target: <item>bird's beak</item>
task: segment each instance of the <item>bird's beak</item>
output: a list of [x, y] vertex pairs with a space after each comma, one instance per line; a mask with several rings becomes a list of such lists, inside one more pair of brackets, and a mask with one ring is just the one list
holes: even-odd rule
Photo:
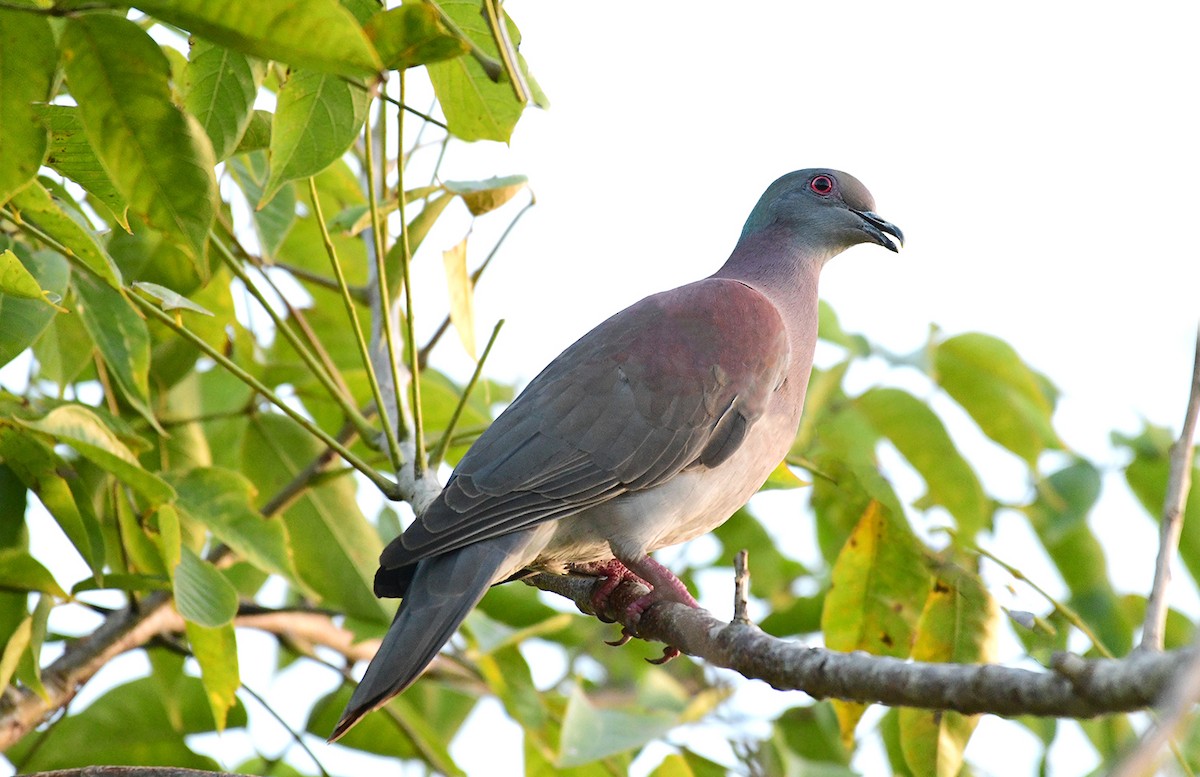
[[888, 235], [894, 236], [902, 246], [904, 242], [903, 233], [899, 228], [883, 219], [871, 211], [863, 211], [853, 210], [863, 221], [862, 229], [868, 235], [870, 240], [894, 252], [898, 252], [898, 246], [886, 236]]

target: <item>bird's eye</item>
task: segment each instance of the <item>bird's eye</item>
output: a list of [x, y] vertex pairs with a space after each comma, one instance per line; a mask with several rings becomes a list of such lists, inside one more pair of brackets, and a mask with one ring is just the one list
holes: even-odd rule
[[810, 182], [810, 189], [816, 194], [824, 196], [832, 193], [834, 186], [833, 180], [828, 175], [817, 175]]

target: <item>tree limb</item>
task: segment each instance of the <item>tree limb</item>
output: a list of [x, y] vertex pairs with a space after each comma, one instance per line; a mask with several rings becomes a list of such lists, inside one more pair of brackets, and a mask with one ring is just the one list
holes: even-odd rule
[[1198, 647], [1162, 653], [1138, 651], [1123, 659], [1086, 660], [1070, 653], [1055, 654], [1052, 671], [1040, 672], [994, 665], [937, 664], [907, 661], [857, 652], [849, 654], [805, 646], [765, 634], [755, 626], [723, 622], [707, 611], [671, 602], [654, 603], [636, 623], [624, 616], [625, 607], [648, 589], [626, 581], [611, 594], [601, 612], [595, 612], [591, 597], [598, 583], [595, 578], [542, 574], [526, 579], [527, 583], [573, 600], [580, 610], [608, 621], [619, 622], [643, 639], [664, 642], [713, 665], [729, 668], [751, 679], [762, 679], [778, 690], [801, 690], [814, 697], [953, 711], [968, 714], [1027, 715], [1079, 718], [1136, 710], [1152, 705], [1183, 668], [1200, 653]]
[[1170, 566], [1178, 548], [1182, 527], [1184, 509], [1189, 489], [1194, 447], [1193, 443], [1200, 409], [1200, 329], [1198, 329], [1190, 395], [1180, 436], [1171, 449], [1169, 475], [1160, 528], [1160, 543], [1152, 588], [1148, 598], [1140, 650], [1161, 650], [1168, 608], [1167, 590], [1171, 577]]

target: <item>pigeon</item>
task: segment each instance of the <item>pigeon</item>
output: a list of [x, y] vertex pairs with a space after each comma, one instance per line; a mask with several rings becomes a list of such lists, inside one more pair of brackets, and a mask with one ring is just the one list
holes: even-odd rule
[[580, 573], [604, 576], [595, 596], [603, 597], [625, 579], [642, 580], [651, 591], [628, 605], [626, 615], [636, 619], [658, 600], [698, 606], [682, 582], [648, 553], [693, 539], [716, 528], [749, 500], [786, 456], [796, 436], [818, 334], [818, 277], [827, 260], [858, 243], [873, 243], [896, 252], [903, 232], [876, 214], [872, 195], [854, 176], [822, 167], [791, 172], [772, 182], [750, 213], [735, 248], [723, 266], [707, 278], [644, 298], [593, 328], [544, 368], [468, 450], [433, 503], [382, 552], [374, 586], [377, 596], [403, 598], [393, 622], [329, 740], [341, 738], [361, 717], [412, 685], [492, 585], [535, 572]]

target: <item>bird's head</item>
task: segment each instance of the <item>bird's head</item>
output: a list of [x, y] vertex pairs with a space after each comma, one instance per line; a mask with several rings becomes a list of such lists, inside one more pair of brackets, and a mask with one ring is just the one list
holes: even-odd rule
[[764, 193], [750, 215], [742, 232], [742, 240], [767, 233], [784, 232], [788, 238], [830, 256], [859, 243], [873, 242], [895, 252], [899, 248], [888, 236], [894, 237], [902, 246], [904, 238], [901, 230], [874, 213], [874, 199], [862, 183], [849, 174], [831, 169], [811, 168], [788, 173], [772, 183]]

